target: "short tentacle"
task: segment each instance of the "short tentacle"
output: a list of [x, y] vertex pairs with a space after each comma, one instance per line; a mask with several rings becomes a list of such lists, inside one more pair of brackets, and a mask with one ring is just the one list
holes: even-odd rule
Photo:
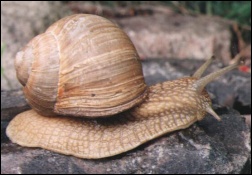
[[[235, 63], [220, 70], [212, 73], [196, 81], [195, 82], [193, 85], [198, 93], [202, 93], [203, 90], [206, 85], [215, 79], [226, 73], [244, 63], [245, 62], [241, 59], [240, 59], [235, 62]], [[193, 76], [199, 78], [208, 65], [210, 64], [213, 58], [213, 57], [210, 59], [197, 70]], [[205, 108], [206, 112], [207, 112], [210, 114], [219, 121], [222, 119], [214, 112], [214, 111], [209, 104]]]

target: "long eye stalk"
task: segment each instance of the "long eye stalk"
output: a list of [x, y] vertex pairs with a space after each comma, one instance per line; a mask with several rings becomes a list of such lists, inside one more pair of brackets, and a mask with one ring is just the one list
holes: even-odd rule
[[[222, 69], [212, 73], [202, 78], [200, 78], [201, 76], [208, 67], [213, 60], [214, 58], [214, 56], [213, 56], [205, 62], [194, 74], [193, 77], [198, 78], [199, 78], [193, 85], [198, 93], [200, 94], [203, 90], [206, 85], [215, 79], [221, 76], [226, 73], [242, 64], [244, 64], [244, 60], [240, 59], [239, 59], [233, 64], [226, 67]], [[214, 112], [210, 105], [205, 107], [206, 112], [207, 112], [210, 114], [219, 121], [222, 119]]]
[[228, 66], [210, 74], [206, 76], [201, 78], [200, 77], [204, 71], [205, 71], [207, 67], [212, 61], [214, 57], [212, 57], [206, 61], [194, 74], [193, 77], [200, 78], [199, 80], [196, 81], [194, 85], [198, 92], [202, 92], [202, 91], [206, 85], [215, 79], [232, 70], [240, 65], [244, 64], [244, 60], [242, 59], [237, 60], [234, 64]]

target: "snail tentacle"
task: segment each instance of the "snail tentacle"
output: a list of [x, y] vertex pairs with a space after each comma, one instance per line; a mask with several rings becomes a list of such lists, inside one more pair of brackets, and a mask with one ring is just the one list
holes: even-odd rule
[[215, 56], [211, 56], [208, 60], [207, 58], [207, 61], [199, 68], [197, 70], [193, 75], [192, 77], [199, 78], [200, 78], [205, 71], [209, 66], [215, 58]]
[[237, 61], [233, 64], [223, 68], [206, 76], [202, 78], [201, 78], [194, 83], [194, 85], [196, 89], [199, 93], [202, 92], [202, 91], [208, 83], [212, 82], [215, 79], [232, 70], [233, 69], [237, 68], [240, 65], [244, 63], [244, 61], [243, 60], [239, 60]]

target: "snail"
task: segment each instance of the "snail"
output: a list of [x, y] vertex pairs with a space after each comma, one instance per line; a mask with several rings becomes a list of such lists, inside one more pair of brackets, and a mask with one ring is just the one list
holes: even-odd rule
[[214, 58], [209, 59], [195, 72], [193, 76], [165, 82], [148, 87], [145, 83], [139, 57], [134, 46], [126, 34], [114, 24], [105, 18], [94, 15], [84, 14], [76, 14], [62, 19], [51, 25], [44, 33], [37, 36], [26, 45], [23, 50], [17, 53], [15, 64], [18, 79], [23, 86], [24, 94], [32, 109], [17, 115], [8, 125], [6, 132], [11, 141], [22, 146], [31, 147], [39, 147], [67, 155], [72, 155], [80, 158], [95, 159], [113, 156], [130, 150], [150, 140], [173, 131], [186, 128], [199, 120], [203, 119], [208, 112], [218, 120], [221, 120], [211, 107], [211, 100], [204, 87], [211, 81], [238, 66], [241, 61], [203, 77], [202, 75]]

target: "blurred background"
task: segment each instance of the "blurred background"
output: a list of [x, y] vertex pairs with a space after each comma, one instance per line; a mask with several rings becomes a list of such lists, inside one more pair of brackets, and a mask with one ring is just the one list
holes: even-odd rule
[[241, 71], [250, 73], [251, 47], [251, 1], [215, 1], [217, 2], [209, 1], [154, 1], [156, 2], [136, 1], [132, 2], [128, 1], [123, 2], [119, 1], [88, 1], [84, 2], [74, 1], [56, 1], [52, 2], [42, 1], [24, 1], [20, 2], [16, 1], [8, 2], [1, 1], [1, 90], [21, 89], [21, 87], [16, 78], [14, 66], [14, 59], [17, 52], [23, 47], [35, 36], [45, 31], [47, 27], [59, 19], [75, 13], [87, 13], [100, 15], [110, 19], [120, 26], [129, 36], [133, 42], [142, 60], [155, 59], [192, 59], [199, 60], [206, 59], [213, 54], [227, 66], [237, 54], [246, 58], [246, 63]]

